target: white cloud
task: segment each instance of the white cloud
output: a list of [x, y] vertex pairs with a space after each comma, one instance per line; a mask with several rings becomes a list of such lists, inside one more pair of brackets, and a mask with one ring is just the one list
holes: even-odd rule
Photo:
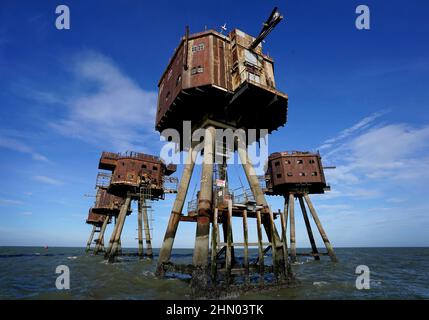
[[367, 127], [372, 123], [378, 118], [386, 113], [386, 111], [380, 111], [372, 114], [362, 119], [355, 124], [349, 128], [343, 130], [335, 137], [329, 139], [323, 142], [323, 144], [317, 149], [321, 150], [326, 149], [331, 147], [336, 143], [338, 142]]
[[[112, 147], [118, 150], [145, 149], [148, 145], [147, 140], [158, 140], [154, 132], [154, 123], [157, 93], [141, 89], [138, 84], [126, 75], [106, 56], [93, 52], [86, 52], [78, 56], [73, 66], [73, 73], [75, 80], [81, 89], [64, 102], [67, 107], [67, 115], [57, 122], [51, 124], [57, 131], [66, 136], [78, 138], [93, 144]], [[50, 102], [58, 100], [50, 94], [45, 93], [38, 96], [39, 100], [45, 96]]]
[[35, 175], [37, 176], [33, 176], [33, 179], [39, 182], [45, 183], [46, 184], [58, 186], [63, 184], [63, 182], [59, 180], [49, 177], [41, 175]]
[[325, 155], [333, 163], [339, 162], [337, 169], [326, 173], [327, 177], [333, 182], [340, 183], [355, 184], [361, 182], [362, 179], [377, 180], [385, 179], [390, 181], [407, 180], [421, 181], [429, 177], [429, 125], [420, 128], [416, 128], [405, 124], [390, 124], [368, 130], [354, 137], [349, 140]]
[[19, 200], [7, 199], [0, 199], [0, 205], [16, 205], [23, 204], [23, 202]]
[[33, 160], [40, 161], [48, 161], [48, 159], [43, 155], [33, 150], [33, 148], [22, 142], [16, 139], [7, 137], [5, 136], [0, 136], [0, 147], [19, 152], [31, 155], [33, 159]]

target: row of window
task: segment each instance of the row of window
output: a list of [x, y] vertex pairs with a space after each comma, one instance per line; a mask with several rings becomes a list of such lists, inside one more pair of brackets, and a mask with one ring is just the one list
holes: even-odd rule
[[[299, 159], [295, 161], [297, 162], [295, 163], [299, 164], [303, 164], [305, 160]], [[311, 164], [314, 164], [315, 162], [315, 160], [314, 159], [310, 159], [308, 162]], [[287, 164], [291, 164], [291, 161], [289, 160], [285, 160], [284, 163]], [[280, 166], [280, 161], [276, 161], [275, 164], [275, 166]]]
[[203, 73], [204, 71], [204, 67], [200, 66], [196, 66], [198, 67], [193, 67], [191, 70], [191, 75], [200, 74], [198, 73]]
[[[301, 172], [300, 171], [299, 176], [305, 176], [308, 175], [304, 172]], [[316, 176], [318, 175], [317, 172], [313, 171], [315, 172], [311, 172], [311, 176]], [[292, 172], [288, 172], [287, 175], [289, 177], [293, 176], [293, 173]], [[282, 176], [282, 174], [277, 174], [276, 176], [277, 178], [281, 178]]]
[[204, 50], [204, 43], [199, 44], [194, 46], [192, 46], [192, 52], [195, 52]]
[[[134, 179], [134, 175], [132, 174], [128, 174], [126, 179], [129, 180], [130, 180]], [[121, 175], [117, 175], [117, 179], [121, 179]], [[152, 181], [156, 183], [157, 181], [157, 179], [153, 179]]]
[[[158, 167], [154, 165], [152, 168], [153, 171], [157, 171], [158, 169]], [[146, 164], [142, 164], [141, 167], [142, 169], [146, 169], [147, 167], [147, 165]], [[122, 166], [125, 166], [125, 162], [122, 162]], [[134, 164], [135, 163], [131, 162], [131, 166], [134, 166]]]

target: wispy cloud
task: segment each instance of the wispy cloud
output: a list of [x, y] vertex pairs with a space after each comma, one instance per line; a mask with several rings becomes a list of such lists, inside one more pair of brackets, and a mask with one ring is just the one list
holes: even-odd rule
[[0, 198], [0, 205], [18, 205], [23, 204], [23, 202], [19, 200], [9, 199]]
[[47, 162], [48, 158], [41, 154], [37, 152], [31, 147], [25, 143], [17, 139], [4, 136], [0, 136], [0, 147], [19, 152], [31, 155], [32, 159], [38, 161], [43, 161]]
[[403, 124], [391, 124], [368, 130], [354, 137], [332, 151], [327, 153], [326, 156], [330, 161], [335, 163], [337, 161], [341, 163], [336, 170], [327, 173], [330, 178], [339, 181], [351, 183], [357, 183], [362, 177], [375, 180], [384, 179], [392, 181], [393, 180], [420, 180], [429, 178], [429, 125], [418, 128]]
[[46, 176], [41, 175], [32, 176], [34, 177], [32, 178], [36, 181], [51, 185], [58, 186], [63, 185], [63, 182], [59, 180]]
[[112, 60], [102, 54], [90, 51], [78, 55], [72, 65], [73, 87], [78, 89], [70, 94], [68, 98], [60, 97], [55, 93], [43, 91], [34, 91], [33, 98], [41, 102], [55, 104], [61, 104], [66, 107], [64, 115], [59, 120], [49, 123], [51, 127], [66, 136], [80, 139], [86, 142], [100, 146], [108, 146], [118, 150], [124, 150], [139, 149], [143, 151], [148, 147], [147, 140], [158, 140], [154, 130], [154, 123], [157, 93], [153, 91], [142, 90], [139, 85], [116, 66]]
[[362, 119], [355, 124], [349, 128], [342, 130], [338, 135], [323, 142], [323, 144], [317, 149], [322, 150], [332, 147], [335, 143], [339, 142], [352, 135], [360, 130], [365, 128], [367, 127], [378, 118], [388, 112], [386, 111], [380, 111], [372, 114]]

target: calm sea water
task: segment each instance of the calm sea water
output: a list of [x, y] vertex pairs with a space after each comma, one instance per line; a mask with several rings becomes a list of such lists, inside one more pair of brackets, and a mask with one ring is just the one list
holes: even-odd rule
[[[135, 256], [122, 256], [118, 263], [110, 264], [105, 263], [102, 256], [85, 255], [83, 248], [52, 248], [46, 249], [34, 247], [0, 247], [0, 299], [189, 299], [189, 284], [186, 280], [174, 278], [166, 279], [157, 279], [154, 274], [157, 255], [154, 260], [141, 260]], [[296, 287], [270, 291], [262, 293], [250, 292], [232, 297], [236, 299], [429, 299], [429, 248], [337, 248], [336, 252], [340, 262], [333, 265], [326, 256], [319, 262], [307, 257], [301, 257], [299, 262], [292, 267], [300, 282]], [[356, 277], [355, 270], [357, 265], [366, 265], [370, 268], [371, 288], [367, 290], [357, 290], [355, 286]], [[57, 275], [54, 271], [58, 265], [67, 265], [70, 269], [70, 290], [62, 291], [56, 289], [55, 282]], [[193, 250], [179, 249], [174, 251], [173, 260], [184, 262], [191, 262]], [[137, 249], [124, 249], [125, 253], [135, 253]]]

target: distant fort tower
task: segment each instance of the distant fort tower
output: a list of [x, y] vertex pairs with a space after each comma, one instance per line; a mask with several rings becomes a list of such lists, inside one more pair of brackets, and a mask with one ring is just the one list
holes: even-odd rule
[[[205, 129], [202, 172], [199, 192], [193, 209], [189, 210], [186, 216], [182, 212], [194, 166], [197, 152], [195, 145], [185, 147], [182, 143], [178, 148], [188, 151], [188, 155], [159, 256], [157, 274], [162, 275], [170, 270], [185, 270], [181, 266], [170, 263], [170, 257], [179, 221], [196, 222], [196, 234], [192, 266], [186, 270], [192, 274], [192, 288], [203, 291], [208, 283], [217, 283], [218, 275], [229, 285], [237, 274], [244, 274], [248, 282], [250, 272], [258, 272], [263, 284], [265, 271], [273, 273], [276, 281], [288, 281], [291, 275], [288, 263], [286, 243], [278, 234], [273, 220], [277, 215], [271, 212], [247, 152], [246, 136], [238, 137], [232, 144], [216, 138], [216, 129], [267, 129], [268, 134], [286, 124], [288, 98], [286, 94], [278, 91], [275, 84], [273, 59], [262, 52], [262, 41], [283, 18], [275, 7], [256, 38], [235, 28], [227, 35], [211, 30], [193, 34], [186, 27], [186, 34], [181, 40], [159, 81], [158, 104], [155, 127], [160, 133], [165, 129], [175, 129], [182, 133], [183, 121], [192, 121], [192, 131], [201, 128]], [[251, 190], [251, 197], [237, 198], [229, 192], [226, 159], [237, 150]], [[240, 218], [244, 234], [244, 243], [233, 242], [232, 225], [232, 216]], [[258, 223], [258, 243], [248, 243], [247, 217], [256, 219]], [[256, 246], [259, 250], [259, 259], [253, 263], [249, 262], [248, 246]], [[244, 247], [245, 257], [242, 263], [234, 258], [234, 247]], [[273, 265], [265, 266], [263, 257], [270, 249], [272, 253]], [[266, 232], [269, 243], [262, 242], [261, 225]], [[216, 179], [214, 179], [214, 157], [223, 161], [217, 161]], [[223, 243], [219, 238], [219, 223], [223, 230]], [[263, 135], [257, 135], [251, 142], [247, 136], [247, 143], [260, 140]], [[211, 225], [212, 239], [208, 239]], [[206, 276], [211, 273], [211, 280]]]
[[94, 214], [93, 209], [92, 207], [89, 211], [88, 216], [86, 220], [86, 223], [92, 225], [93, 227], [88, 240], [86, 248], [86, 252], [89, 252], [91, 249], [91, 244], [92, 244], [95, 233], [99, 233], [99, 238], [94, 241], [97, 249], [98, 246], [104, 248], [104, 240], [101, 231], [104, 226], [104, 230], [109, 221], [109, 217], [104, 215], [95, 213]]
[[[97, 187], [96, 199], [93, 207], [90, 208], [87, 223], [92, 224], [93, 228], [87, 244], [86, 252], [89, 252], [94, 233], [98, 233], [99, 237], [95, 241], [94, 255], [97, 255], [101, 251], [105, 252], [104, 241], [104, 236], [107, 225], [111, 222], [112, 218], [116, 220], [125, 201], [123, 197], [116, 196], [108, 192], [108, 182], [105, 180], [110, 177], [102, 173], [100, 173], [97, 178], [96, 189]], [[131, 212], [130, 210], [127, 213], [128, 216]]]
[[169, 176], [176, 171], [176, 165], [167, 165], [158, 157], [141, 153], [133, 152], [119, 153], [103, 152], [99, 162], [99, 169], [104, 170], [98, 174], [97, 184], [104, 187], [106, 194], [100, 194], [100, 199], [107, 197], [104, 202], [100, 200], [99, 209], [102, 213], [104, 207], [107, 206], [111, 213], [110, 214], [115, 216], [116, 223], [109, 242], [109, 245], [105, 252], [105, 258], [112, 262], [121, 250], [121, 236], [126, 217], [131, 213], [130, 205], [132, 200], [138, 201], [138, 232], [139, 256], [143, 256], [143, 237], [147, 246], [145, 255], [152, 257], [153, 255], [151, 233], [151, 226], [150, 219], [151, 207], [150, 202], [154, 200], [164, 199], [165, 193], [175, 193], [176, 189], [177, 179]]
[[310, 241], [312, 249], [311, 255], [318, 261], [322, 253], [318, 252], [304, 202], [304, 199], [316, 224], [327, 250], [327, 253], [334, 262], [337, 260], [334, 252], [329, 240], [308, 194], [321, 194], [330, 189], [325, 180], [324, 171], [319, 153], [293, 151], [291, 152], [277, 152], [270, 155], [268, 161], [268, 167], [266, 173], [266, 189], [265, 193], [269, 195], [280, 195], [285, 197], [285, 208], [286, 220], [288, 215], [290, 220], [290, 255], [292, 261], [296, 261], [297, 252], [296, 251], [294, 206], [295, 198], [298, 198]]

